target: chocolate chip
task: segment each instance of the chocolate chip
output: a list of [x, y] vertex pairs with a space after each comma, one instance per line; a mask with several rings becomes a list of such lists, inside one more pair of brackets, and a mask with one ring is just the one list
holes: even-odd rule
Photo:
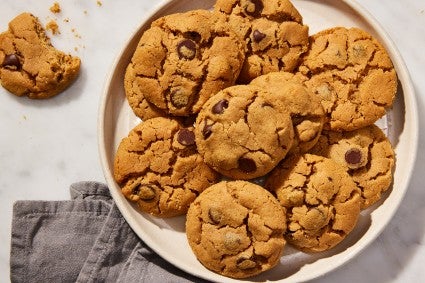
[[212, 125], [208, 125], [206, 119], [205, 122], [204, 127], [202, 131], [202, 132], [204, 139], [208, 139], [211, 136], [212, 132]]
[[212, 111], [215, 114], [221, 114], [225, 111], [224, 110], [228, 108], [228, 101], [223, 99], [224, 100], [221, 100], [213, 106]]
[[185, 94], [185, 92], [180, 89], [176, 88], [177, 89], [172, 90], [170, 96], [170, 101], [172, 105], [178, 109], [182, 108], [188, 105], [189, 101], [189, 97]]
[[192, 116], [188, 116], [182, 117], [182, 125], [186, 127], [193, 126], [196, 120], [197, 115], [190, 115]]
[[357, 165], [361, 163], [362, 158], [362, 154], [360, 150], [356, 148], [350, 148], [345, 154], [345, 159], [348, 164], [353, 165]]
[[245, 7], [245, 13], [253, 17], [257, 17], [260, 16], [262, 11], [264, 7], [263, 2], [260, 0], [249, 0], [247, 5]]
[[266, 34], [259, 32], [261, 31], [255, 30], [253, 33], [253, 38], [256, 43], [258, 43], [267, 36], [266, 35]]
[[215, 208], [210, 208], [208, 211], [208, 215], [211, 221], [215, 224], [219, 224], [221, 221], [223, 217], [222, 213], [217, 209]]
[[15, 69], [19, 69], [21, 68], [21, 64], [19, 58], [16, 54], [8, 54], [10, 55], [6, 55], [2, 64], [3, 67], [6, 67]]
[[188, 38], [196, 42], [200, 42], [202, 38], [200, 34], [198, 32], [192, 31], [188, 31], [190, 32], [185, 32], [184, 35], [185, 38]]
[[254, 172], [257, 169], [255, 161], [249, 158], [245, 158], [243, 157], [238, 160], [238, 168], [242, 171], [248, 173]]
[[177, 49], [178, 54], [180, 59], [184, 58], [190, 60], [191, 60], [195, 57], [196, 53], [196, 45], [192, 40], [188, 39], [184, 39], [178, 44]]
[[234, 251], [239, 249], [241, 244], [241, 239], [239, 235], [235, 233], [231, 232], [226, 232], [228, 233], [225, 233], [223, 237], [224, 237], [223, 241], [225, 248], [229, 250]]
[[195, 136], [194, 132], [186, 128], [179, 130], [177, 137], [177, 141], [181, 144], [185, 146], [189, 146], [195, 144]]
[[153, 186], [148, 184], [140, 184], [136, 186], [135, 186], [132, 191], [133, 194], [136, 195], [142, 200], [146, 201], [154, 199], [156, 194]]
[[306, 117], [303, 116], [298, 114], [296, 114], [291, 117], [293, 125], [294, 126], [296, 126], [300, 124], [305, 120], [306, 120]]
[[249, 258], [241, 257], [236, 261], [236, 265], [238, 268], [243, 270], [255, 268], [257, 265], [257, 263], [253, 260]]

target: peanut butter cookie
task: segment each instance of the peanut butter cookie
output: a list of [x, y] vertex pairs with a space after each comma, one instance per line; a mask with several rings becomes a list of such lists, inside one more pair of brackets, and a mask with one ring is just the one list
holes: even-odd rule
[[349, 234], [356, 225], [360, 212], [361, 198], [359, 189], [343, 167], [332, 160], [325, 157], [307, 154], [297, 156], [293, 156], [283, 162], [270, 174], [265, 183], [265, 187], [275, 193], [280, 203], [287, 211], [287, 225], [288, 229], [285, 235], [286, 240], [300, 250], [308, 252], [318, 252], [327, 250], [337, 245]]
[[380, 200], [382, 193], [386, 191], [391, 185], [393, 177], [393, 171], [395, 163], [395, 154], [390, 142], [380, 128], [375, 125], [371, 125], [354, 131], [340, 133], [331, 131], [323, 131], [321, 136], [317, 144], [311, 151], [311, 153], [327, 157], [344, 166], [362, 192], [362, 208], [367, 208]]
[[367, 32], [358, 28], [335, 27], [318, 33], [310, 37], [310, 48], [298, 70], [308, 78], [306, 84], [315, 93], [321, 97], [323, 106], [327, 115], [327, 120], [325, 126], [326, 130], [347, 131], [354, 130], [372, 124], [386, 114], [386, 110], [392, 106], [397, 90], [397, 75], [390, 58], [383, 46]]
[[301, 55], [308, 50], [309, 41], [308, 38], [308, 27], [302, 23], [302, 17], [298, 11], [289, 0], [218, 0], [215, 5], [215, 10], [225, 15], [230, 25], [236, 32], [247, 43], [246, 58], [241, 73], [238, 79], [238, 83], [247, 83], [257, 76], [271, 72], [280, 71], [293, 71], [299, 64]]
[[237, 85], [222, 90], [207, 101], [198, 115], [195, 125], [195, 134], [199, 152], [204, 158], [205, 162], [217, 171], [230, 178], [246, 180], [262, 176], [266, 174], [284, 158], [292, 145], [294, 137], [294, 132], [289, 112], [285, 111], [280, 101], [257, 86], [251, 85]]
[[286, 227], [285, 211], [271, 193], [257, 185], [246, 181], [223, 181], [208, 188], [192, 203], [187, 214], [186, 231], [188, 241], [194, 253], [200, 262], [207, 268], [222, 275], [235, 278], [244, 278], [256, 275], [272, 268], [278, 263], [286, 243], [283, 237]]
[[173, 14], [162, 17], [153, 22], [150, 28], [143, 33], [129, 65], [125, 77], [127, 87], [126, 94], [129, 101], [136, 113], [145, 99], [166, 113], [179, 116], [186, 116], [197, 113], [208, 98], [223, 88], [233, 85], [240, 72], [244, 58], [244, 44], [225, 22], [222, 16], [206, 10], [196, 10], [188, 12]]
[[156, 117], [143, 122], [137, 126], [121, 141], [114, 160], [114, 175], [115, 179], [122, 189], [122, 192], [127, 199], [137, 204], [140, 210], [159, 217], [170, 217], [185, 214], [191, 202], [206, 188], [218, 180], [218, 174], [205, 164], [196, 149], [193, 127], [184, 127], [175, 120], [161, 117]]

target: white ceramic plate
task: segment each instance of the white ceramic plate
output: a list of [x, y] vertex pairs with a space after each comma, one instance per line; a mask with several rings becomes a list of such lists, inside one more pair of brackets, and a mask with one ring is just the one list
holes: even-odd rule
[[[324, 29], [337, 26], [356, 26], [366, 30], [380, 40], [391, 56], [400, 80], [398, 95], [392, 110], [377, 124], [384, 129], [395, 147], [397, 160], [393, 186], [378, 204], [362, 212], [357, 226], [349, 236], [335, 248], [330, 251], [312, 255], [303, 253], [289, 247], [286, 248], [279, 264], [271, 270], [248, 280], [256, 282], [264, 281], [297, 282], [313, 279], [330, 271], [345, 263], [356, 255], [376, 238], [395, 213], [407, 189], [416, 155], [418, 136], [418, 121], [414, 90], [405, 66], [395, 46], [373, 17], [354, 1], [326, 0], [315, 0], [311, 1], [293, 0], [294, 4], [302, 15], [312, 34]], [[226, 278], [209, 271], [198, 262], [188, 245], [184, 229], [185, 216], [169, 219], [160, 219], [138, 212], [123, 196], [113, 178], [113, 158], [119, 143], [140, 120], [134, 115], [126, 100], [123, 85], [124, 72], [131, 58], [140, 37], [154, 19], [167, 14], [200, 8], [209, 9], [213, 6], [214, 0], [193, 1], [189, 0], [171, 0], [161, 7], [146, 19], [125, 45], [115, 64], [106, 84], [99, 110], [99, 148], [103, 170], [112, 195], [123, 215], [138, 236], [162, 257], [174, 265], [196, 276], [218, 282], [237, 282], [237, 280]]]

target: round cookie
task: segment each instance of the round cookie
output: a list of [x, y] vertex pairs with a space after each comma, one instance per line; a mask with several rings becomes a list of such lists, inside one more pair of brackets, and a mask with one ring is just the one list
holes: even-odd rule
[[0, 80], [3, 87], [15, 95], [20, 96], [26, 96], [33, 99], [42, 99], [51, 97], [63, 91], [75, 80], [79, 73], [80, 65], [80, 59], [65, 53], [54, 48], [39, 21], [36, 17], [29, 13], [22, 13], [9, 22], [9, 30], [0, 34]]
[[145, 99], [166, 113], [179, 116], [187, 116], [198, 112], [208, 98], [223, 88], [233, 85], [239, 74], [245, 56], [244, 51], [244, 44], [225, 22], [222, 16], [206, 10], [196, 10], [183, 13], [172, 14], [160, 18], [153, 22], [150, 28], [144, 32], [140, 40], [126, 72], [125, 78], [126, 84], [132, 86], [126, 88], [126, 94], [131, 106], [135, 109]]
[[294, 133], [289, 113], [285, 111], [280, 102], [268, 93], [253, 85], [237, 85], [222, 90], [207, 101], [199, 113], [195, 125], [196, 142], [200, 153], [204, 158], [205, 162], [217, 171], [230, 178], [246, 180], [262, 176], [266, 174], [284, 158], [292, 145], [294, 137]]
[[292, 153], [305, 153], [315, 145], [319, 138], [322, 130], [325, 119], [325, 114], [319, 97], [313, 93], [302, 83], [303, 79], [289, 72], [273, 72], [258, 77], [251, 81], [250, 85], [255, 85], [261, 88], [265, 89], [283, 103], [290, 114], [294, 128], [295, 136], [293, 145], [290, 151]]
[[332, 160], [325, 157], [307, 154], [297, 156], [293, 156], [275, 168], [266, 180], [265, 187], [275, 193], [280, 203], [287, 211], [287, 225], [288, 229], [285, 235], [286, 240], [300, 250], [307, 252], [318, 252], [327, 250], [337, 245], [349, 234], [356, 225], [360, 212], [361, 198], [359, 189], [343, 167]]
[[114, 162], [114, 178], [121, 188], [123, 193], [127, 199], [137, 204], [140, 210], [159, 217], [170, 217], [185, 214], [191, 202], [206, 188], [218, 180], [218, 174], [205, 164], [196, 149], [193, 127], [185, 128], [175, 120], [159, 117], [144, 121], [131, 130], [127, 137], [123, 138], [117, 150]]
[[327, 121], [324, 129], [339, 131], [351, 131], [372, 124], [384, 115], [386, 111], [393, 103], [397, 90], [397, 76], [390, 58], [383, 46], [373, 37], [368, 33], [358, 28], [351, 28], [337, 27], [319, 32], [311, 37], [310, 50], [306, 54], [299, 69], [308, 79], [305, 84], [315, 93], [321, 97], [323, 106], [327, 115]]
[[243, 84], [248, 83], [257, 76], [271, 72], [280, 71], [287, 71], [291, 72], [297, 68], [300, 62], [300, 56], [308, 50], [309, 41], [308, 38], [308, 26], [303, 25], [301, 15], [289, 0], [218, 0], [215, 5], [214, 9], [219, 12], [227, 16], [227, 20], [231, 26], [236, 32], [247, 44], [246, 57], [238, 82]]
[[194, 253], [200, 262], [208, 269], [228, 277], [237, 278], [244, 278], [256, 275], [272, 268], [278, 263], [286, 243], [283, 237], [286, 227], [285, 212], [273, 195], [258, 185], [245, 181], [223, 181], [210, 187], [200, 194], [198, 198], [191, 204], [187, 214], [186, 223], [186, 233], [188, 241]]
[[389, 188], [392, 182], [393, 176], [393, 170], [395, 162], [395, 154], [390, 142], [380, 128], [375, 125], [371, 125], [354, 131], [346, 132], [323, 131], [321, 137], [316, 145], [311, 151], [311, 153], [327, 157], [344, 166], [362, 192], [362, 209], [366, 208], [374, 204], [381, 198], [381, 194]]

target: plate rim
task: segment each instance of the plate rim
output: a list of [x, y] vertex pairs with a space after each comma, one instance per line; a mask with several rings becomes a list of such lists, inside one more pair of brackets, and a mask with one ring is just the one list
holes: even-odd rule
[[[381, 42], [384, 46], [390, 55], [397, 73], [399, 81], [402, 82], [404, 110], [410, 110], [405, 112], [405, 117], [404, 126], [409, 126], [409, 144], [411, 149], [407, 154], [410, 161], [407, 172], [401, 182], [402, 191], [399, 198], [397, 198], [390, 215], [383, 221], [378, 223], [374, 226], [375, 232], [364, 244], [346, 254], [341, 261], [302, 278], [303, 281], [321, 277], [332, 271], [341, 267], [357, 256], [379, 236], [391, 221], [398, 210], [401, 203], [408, 189], [416, 163], [419, 138], [419, 117], [415, 90], [407, 67], [400, 52], [391, 38], [375, 17], [356, 0], [341, 0], [347, 5], [358, 13], [365, 22], [370, 25], [381, 38]], [[169, 258], [165, 252], [163, 252], [157, 244], [147, 239], [139, 229], [139, 225], [136, 220], [131, 217], [126, 217], [125, 213], [127, 202], [118, 192], [109, 186], [115, 183], [108, 159], [107, 147], [105, 142], [106, 116], [106, 106], [110, 97], [108, 94], [113, 80], [115, 71], [121, 58], [125, 53], [131, 41], [139, 39], [135, 38], [147, 21], [163, 10], [165, 10], [171, 5], [180, 0], [166, 0], [160, 2], [147, 13], [139, 24], [124, 43], [122, 48], [115, 58], [107, 75], [103, 88], [98, 109], [97, 134], [98, 152], [103, 173], [114, 201], [126, 221], [139, 238], [143, 241], [165, 260], [169, 262], [178, 268], [190, 274], [209, 280], [213, 280], [201, 274], [194, 272], [190, 269]], [[240, 282], [242, 281], [215, 274], [220, 278], [227, 282]], [[275, 282], [288, 281], [286, 277]], [[292, 2], [302, 1], [304, 0], [292, 0]], [[320, 2], [327, 2], [327, 0], [319, 1]], [[244, 279], [243, 282], [249, 282]], [[405, 123], [409, 120], [409, 124]]]

